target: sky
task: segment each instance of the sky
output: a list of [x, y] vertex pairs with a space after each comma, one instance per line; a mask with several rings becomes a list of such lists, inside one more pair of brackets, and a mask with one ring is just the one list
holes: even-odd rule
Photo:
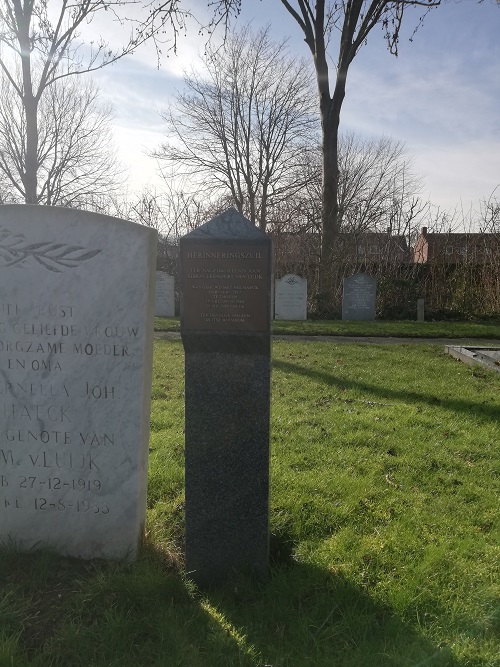
[[[351, 65], [348, 76], [346, 96], [341, 115], [341, 131], [352, 132], [363, 138], [389, 137], [403, 143], [422, 184], [421, 197], [441, 211], [477, 211], [481, 203], [493, 194], [500, 198], [500, 35], [500, 7], [495, 0], [449, 0], [427, 16], [424, 23], [410, 40], [420, 14], [414, 10], [407, 13], [397, 58], [388, 53], [381, 28], [375, 28]], [[104, 99], [111, 102], [115, 109], [114, 132], [119, 158], [129, 173], [129, 188], [136, 191], [146, 185], [161, 186], [156, 163], [146, 153], [157, 148], [165, 138], [165, 125], [160, 115], [183, 87], [183, 72], [199, 65], [206, 38], [198, 35], [197, 26], [190, 25], [186, 36], [180, 36], [176, 55], [172, 53], [158, 66], [154, 51], [148, 46], [93, 75]], [[255, 29], [270, 25], [271, 34], [277, 41], [288, 37], [290, 51], [298, 57], [311, 58], [299, 28], [278, 0], [243, 0], [243, 10], [236, 24], [241, 26], [250, 21]], [[202, 16], [206, 0], [190, 0], [189, 5]], [[106, 37], [113, 35], [107, 27]]]

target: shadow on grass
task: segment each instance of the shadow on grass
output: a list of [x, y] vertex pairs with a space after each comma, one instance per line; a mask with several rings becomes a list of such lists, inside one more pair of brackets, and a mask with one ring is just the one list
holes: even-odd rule
[[249, 662], [222, 659], [219, 664], [230, 665], [242, 664], [254, 667], [405, 667], [421, 665], [430, 665], [442, 667], [457, 667], [461, 665], [448, 646], [436, 647], [419, 632], [403, 621], [389, 608], [375, 601], [368, 592], [350, 583], [341, 573], [303, 564], [296, 563], [289, 568], [274, 568], [269, 582], [258, 591], [253, 590], [246, 584], [208, 595], [209, 605], [221, 615], [226, 632], [232, 632], [241, 650], [250, 658]]
[[394, 611], [371, 598], [368, 591], [353, 585], [339, 572], [294, 562], [286, 567], [274, 567], [268, 582], [257, 586], [242, 576], [223, 589], [207, 592], [197, 591], [156, 555], [146, 552], [134, 564], [77, 561], [43, 553], [26, 555], [0, 554], [3, 571], [2, 596], [16, 601], [12, 609], [0, 606], [0, 664], [36, 667], [113, 667], [237, 667], [399, 667], [425, 665], [444, 667], [461, 667], [449, 648], [435, 646], [423, 636], [418, 627], [412, 627], [397, 616]]
[[352, 389], [359, 390], [384, 399], [400, 400], [413, 403], [420, 406], [427, 405], [434, 407], [438, 405], [448, 410], [472, 413], [479, 418], [498, 421], [500, 417], [500, 406], [457, 398], [442, 398], [409, 390], [402, 391], [345, 378], [338, 378], [327, 372], [311, 369], [292, 363], [273, 359], [273, 368], [278, 370], [312, 378], [329, 386], [336, 387], [341, 390]]

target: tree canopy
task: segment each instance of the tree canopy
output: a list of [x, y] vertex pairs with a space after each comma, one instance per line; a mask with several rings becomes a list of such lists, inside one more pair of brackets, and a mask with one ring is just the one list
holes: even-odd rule
[[169, 140], [155, 154], [161, 163], [166, 160], [175, 166], [177, 173], [185, 172], [195, 184], [198, 191], [209, 197], [229, 195], [236, 207], [264, 230], [269, 209], [301, 187], [300, 173], [307, 151], [318, 143], [318, 122], [312, 98], [309, 67], [290, 53], [285, 42], [274, 42], [266, 29], [254, 33], [248, 25], [228, 35], [223, 50], [208, 46], [204, 59], [204, 71], [194, 71], [184, 78], [184, 91], [178, 94], [169, 112], [162, 114], [166, 121]]
[[[167, 41], [168, 48], [175, 48], [178, 35], [185, 29], [187, 17], [192, 15], [188, 2], [181, 0], [158, 0], [139, 2], [135, 0], [82, 0], [74, 3], [52, 0], [3, 0], [0, 4], [0, 72], [10, 87], [9, 95], [16, 97], [21, 116], [23, 144], [18, 156], [20, 184], [26, 203], [37, 203], [40, 199], [39, 175], [40, 163], [41, 109], [42, 97], [47, 95], [48, 89], [64, 79], [94, 71], [110, 64], [131, 53], [147, 40], [153, 40], [159, 54]], [[110, 21], [114, 21], [127, 27], [127, 36], [123, 44], [117, 48], [111, 47], [106, 39], [97, 34], [85, 43], [82, 29], [98, 16], [104, 16]], [[227, 21], [235, 9], [232, 2], [228, 0], [225, 10], [216, 1], [212, 21], [205, 27], [209, 32], [221, 21]]]

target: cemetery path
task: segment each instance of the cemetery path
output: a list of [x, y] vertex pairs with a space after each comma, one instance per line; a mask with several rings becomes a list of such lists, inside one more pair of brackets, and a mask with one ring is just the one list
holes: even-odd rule
[[[393, 337], [363, 336], [334, 336], [318, 335], [314, 336], [300, 335], [274, 335], [272, 340], [326, 342], [347, 343], [384, 344], [425, 344], [482, 347], [500, 347], [500, 339], [444, 338]], [[180, 332], [155, 332], [153, 336], [157, 339], [180, 339]]]

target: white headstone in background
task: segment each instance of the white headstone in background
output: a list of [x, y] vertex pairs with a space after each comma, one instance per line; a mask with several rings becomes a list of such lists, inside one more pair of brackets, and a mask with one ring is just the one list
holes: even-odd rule
[[276, 320], [307, 320], [307, 280], [293, 274], [287, 274], [283, 278], [275, 280], [275, 294], [274, 307]]
[[175, 314], [174, 277], [162, 271], [156, 271], [156, 288], [155, 311], [155, 315], [161, 317], [173, 317]]
[[370, 321], [375, 319], [376, 293], [377, 282], [375, 278], [367, 274], [362, 273], [358, 273], [344, 279], [342, 309], [342, 319], [356, 321]]
[[123, 220], [69, 209], [40, 206], [0, 206], [0, 543], [14, 543], [23, 549], [48, 545], [67, 555], [85, 558], [119, 558], [135, 556], [145, 522], [150, 409], [156, 233], [152, 229]]

